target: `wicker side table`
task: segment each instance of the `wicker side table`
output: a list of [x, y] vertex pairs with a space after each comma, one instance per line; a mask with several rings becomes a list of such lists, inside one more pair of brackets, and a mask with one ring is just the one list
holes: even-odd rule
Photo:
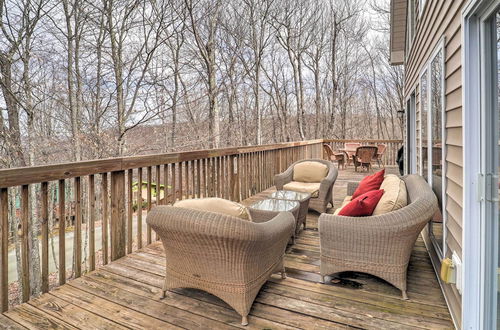
[[[260, 223], [268, 221], [275, 217], [275, 216], [281, 212], [291, 212], [297, 222], [300, 206], [299, 202], [290, 200], [272, 199], [265, 199], [252, 204], [247, 208], [250, 214], [252, 221], [255, 222]], [[294, 243], [295, 235], [295, 229], [292, 238], [292, 244]]]
[[300, 203], [299, 211], [297, 219], [296, 228], [295, 227], [297, 235], [301, 228], [301, 224], [305, 230], [306, 226], [306, 218], [308, 213], [309, 203], [311, 196], [309, 193], [302, 192], [298, 192], [287, 190], [279, 190], [270, 194], [270, 198], [275, 199], [292, 201], [296, 201]]

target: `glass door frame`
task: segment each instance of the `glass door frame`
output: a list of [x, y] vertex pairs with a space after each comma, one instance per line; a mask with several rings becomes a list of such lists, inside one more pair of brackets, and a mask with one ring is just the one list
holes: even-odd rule
[[500, 127], [498, 119], [497, 99], [498, 95], [497, 82], [498, 77], [491, 72], [497, 72], [497, 53], [491, 44], [496, 43], [496, 29], [493, 28], [494, 16], [500, 8], [500, 0], [478, 0], [469, 2], [462, 12], [464, 32], [463, 45], [464, 50], [463, 69], [463, 110], [464, 180], [463, 235], [463, 266], [462, 325], [463, 329], [496, 329], [497, 322], [498, 277], [497, 273], [498, 263], [499, 234], [497, 190], [498, 178], [494, 183], [494, 175], [498, 170], [498, 131]]
[[[445, 60], [446, 56], [445, 47], [445, 40], [444, 35], [437, 44], [419, 76], [420, 92], [420, 109], [419, 113], [420, 123], [420, 175], [426, 175], [428, 184], [433, 188], [433, 137], [432, 120], [433, 116], [432, 99], [432, 92], [433, 88], [432, 81], [432, 63], [437, 56], [441, 51], [441, 87], [439, 92], [441, 100], [441, 137], [442, 148], [441, 152], [442, 170], [442, 185], [441, 189], [442, 193], [441, 199], [443, 204], [440, 207], [442, 211], [442, 243], [437, 242], [435, 236], [432, 231], [432, 223], [430, 222], [428, 226], [429, 236], [436, 252], [440, 260], [446, 255], [447, 251], [446, 239], [447, 233], [446, 225], [447, 221], [446, 202], [446, 145], [446, 109], [445, 86], [446, 82], [445, 73]], [[425, 147], [427, 148], [427, 170], [424, 174], [423, 136], [422, 111], [424, 100], [426, 103], [427, 109], [426, 126], [425, 124], [427, 142]], [[421, 84], [425, 73], [426, 94], [423, 98]]]
[[416, 104], [415, 91], [413, 91], [407, 99], [406, 104], [407, 104], [406, 119], [406, 148], [405, 153], [406, 159], [405, 170], [405, 174], [414, 174], [417, 172], [417, 168], [416, 164], [417, 160], [416, 156], [417, 152], [416, 133]]

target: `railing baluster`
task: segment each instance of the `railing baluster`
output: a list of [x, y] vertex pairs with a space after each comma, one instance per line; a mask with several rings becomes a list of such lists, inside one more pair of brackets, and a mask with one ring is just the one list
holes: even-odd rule
[[74, 177], [75, 201], [75, 220], [74, 243], [74, 257], [75, 277], [77, 278], [81, 276], [81, 265], [82, 261], [81, 254], [82, 250], [81, 237], [82, 215], [81, 206], [81, 177]]
[[108, 207], [108, 177], [107, 173], [102, 173], [101, 191], [102, 195], [101, 201], [102, 205], [102, 253], [103, 263], [105, 266], [108, 262], [108, 218], [109, 214]]
[[[161, 203], [160, 204], [161, 190], [161, 169], [160, 165], [157, 165], [155, 170], [156, 178], [156, 191], [155, 206], [159, 206]], [[159, 240], [159, 236], [158, 236], [155, 231], [155, 240]]]
[[143, 206], [142, 189], [143, 185], [142, 178], [142, 168], [138, 168], [138, 182], [137, 203], [137, 243], [138, 249], [142, 249], [142, 216]]
[[197, 183], [196, 196], [197, 198], [201, 198], [201, 190], [202, 192], [201, 185], [201, 159], [198, 159], [196, 162], [196, 171]]
[[48, 208], [48, 182], [42, 182], [41, 187], [41, 228], [42, 234], [41, 238], [42, 242], [41, 247], [42, 247], [41, 256], [41, 289], [43, 293], [48, 292], [49, 286], [48, 278], [49, 270], [48, 266], [49, 262], [48, 238], [49, 234], [48, 221], [48, 217], [49, 213]]
[[132, 230], [133, 222], [133, 170], [129, 168], [127, 176], [128, 180], [127, 181], [127, 254], [130, 254], [132, 252], [133, 234]]
[[169, 166], [168, 164], [164, 164], [163, 171], [164, 169], [163, 179], [164, 179], [163, 183], [164, 187], [164, 197], [163, 204], [166, 205], [169, 203], [168, 196], [169, 188], [168, 190], [169, 182], [169, 176], [170, 178], [169, 171]]
[[196, 160], [193, 160], [189, 163], [191, 163], [191, 182], [192, 180], [191, 187], [191, 198], [195, 198], [196, 196], [196, 174], [196, 167], [195, 169]]
[[179, 200], [182, 200], [183, 198], [183, 162], [179, 162], [178, 165], [178, 180]]
[[19, 230], [21, 242], [21, 256], [22, 272], [21, 276], [22, 294], [22, 302], [27, 302], [30, 297], [29, 265], [29, 258], [30, 254], [29, 247], [29, 216], [30, 218], [29, 209], [29, 186], [24, 184], [21, 188], [21, 221]]
[[90, 271], [95, 270], [95, 221], [96, 217], [95, 210], [96, 201], [95, 196], [95, 175], [89, 175], [88, 186], [88, 215], [89, 237], [89, 267]]
[[66, 280], [66, 265], [65, 261], [66, 257], [65, 244], [66, 215], [65, 208], [65, 180], [63, 179], [58, 181], [59, 215], [58, 225], [59, 229], [59, 284], [61, 285], [65, 284]]
[[157, 165], [155, 170], [156, 178], [156, 194], [155, 205], [157, 206], [161, 204], [160, 201], [161, 193], [160, 195], [161, 189], [161, 169], [160, 165]]
[[189, 192], [190, 194], [189, 187], [189, 179], [188, 162], [186, 161], [187, 162], [183, 162], [184, 175], [185, 185], [185, 198], [188, 199], [189, 197]]
[[172, 176], [172, 204], [174, 204], [176, 202], [177, 198], [177, 190], [176, 181], [177, 177], [176, 172], [176, 165], [174, 162], [171, 166]]
[[0, 312], [2, 313], [8, 310], [8, 271], [9, 267], [8, 262], [8, 249], [9, 227], [9, 206], [8, 189], [3, 187], [0, 191], [0, 261]]
[[209, 172], [210, 178], [210, 197], [216, 197], [216, 190], [217, 192], [216, 185], [216, 169], [215, 158], [210, 158], [210, 174]]
[[[147, 213], [148, 215], [150, 211], [152, 206], [152, 167], [150, 166], [148, 167], [147, 168]], [[147, 224], [147, 245], [151, 244], [152, 240], [152, 232], [151, 228], [149, 224]]]
[[111, 173], [111, 217], [111, 261], [114, 261], [126, 255], [126, 233], [125, 226], [126, 222], [125, 217], [125, 171], [115, 171]]

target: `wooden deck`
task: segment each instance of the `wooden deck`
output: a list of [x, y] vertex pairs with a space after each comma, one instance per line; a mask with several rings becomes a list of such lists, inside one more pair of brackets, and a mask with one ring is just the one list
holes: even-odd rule
[[[345, 328], [349, 327], [379, 329], [453, 328], [451, 319], [422, 240], [418, 240], [413, 252], [408, 275], [408, 294], [410, 299], [406, 301], [401, 300], [399, 291], [382, 280], [369, 275], [357, 273], [343, 273], [335, 283], [319, 284], [319, 240], [317, 228], [318, 214], [311, 212], [308, 217], [308, 228], [300, 234], [295, 245], [289, 247], [286, 259], [288, 278], [283, 280], [276, 274], [264, 285], [253, 306], [249, 318], [249, 329], [306, 328]], [[168, 293], [165, 299], [159, 300], [165, 261], [161, 244], [158, 242], [112, 263], [37, 298], [16, 307], [0, 316], [0, 328], [62, 328], [107, 329], [130, 328], [135, 329], [190, 328], [221, 329], [241, 327], [239, 315], [221, 300], [202, 291], [187, 289], [180, 289]], [[347, 180], [360, 178], [364, 175], [347, 170], [341, 172], [335, 187], [336, 206], [344, 196]], [[250, 203], [266, 196], [268, 191], [251, 198], [244, 203]]]

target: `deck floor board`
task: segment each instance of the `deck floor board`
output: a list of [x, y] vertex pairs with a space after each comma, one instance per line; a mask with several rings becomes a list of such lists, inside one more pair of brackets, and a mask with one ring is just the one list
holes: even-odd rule
[[[335, 282], [319, 283], [319, 234], [317, 229], [318, 213], [310, 212], [307, 219], [307, 229], [301, 232], [294, 245], [288, 247], [285, 262], [288, 278], [284, 280], [276, 274], [265, 284], [256, 299], [249, 317], [249, 326], [241, 327], [239, 315], [223, 301], [203, 291], [188, 289], [178, 289], [168, 292], [165, 299], [159, 299], [166, 261], [161, 243], [156, 242], [136, 252], [72, 281], [24, 304], [15, 307], [0, 316], [0, 328], [19, 329], [59, 328], [64, 329], [118, 329], [122, 328], [143, 329], [173, 328], [222, 329], [238, 328], [257, 329], [279, 329], [283, 328], [328, 329], [362, 328], [367, 329], [439, 329], [453, 328], [450, 315], [422, 239], [417, 240], [411, 258], [408, 273], [408, 294], [410, 299], [405, 301], [400, 298], [400, 291], [378, 278], [365, 274], [348, 272], [338, 275]], [[348, 170], [341, 171], [334, 190], [334, 206], [340, 205], [345, 194], [347, 181], [359, 181], [365, 174]], [[266, 197], [272, 188], [243, 201], [247, 205]]]

